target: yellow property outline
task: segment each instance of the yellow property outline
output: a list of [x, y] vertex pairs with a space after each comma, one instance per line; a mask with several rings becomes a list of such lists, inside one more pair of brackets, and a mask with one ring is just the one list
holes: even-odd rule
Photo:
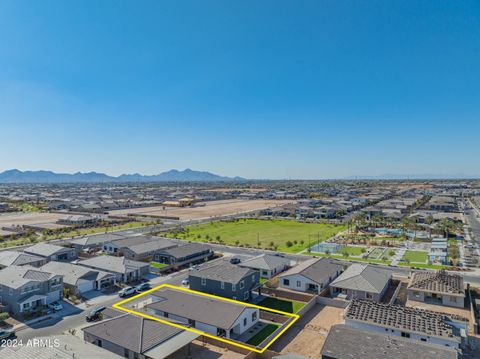
[[[139, 294], [116, 303], [112, 305], [113, 308], [165, 324], [210, 338], [245, 349], [259, 353], [263, 353], [270, 346], [289, 328], [301, 317], [297, 314], [294, 314], [243, 302], [201, 292], [181, 287], [168, 284], [161, 284], [161, 285]], [[121, 305], [143, 296], [164, 287], [182, 291], [229, 302], [259, 309], [295, 318], [284, 328], [268, 343], [263, 348], [259, 349], [249, 345], [243, 345], [228, 339], [223, 338], [195, 329], [191, 328], [139, 312], [129, 309], [121, 307]]]

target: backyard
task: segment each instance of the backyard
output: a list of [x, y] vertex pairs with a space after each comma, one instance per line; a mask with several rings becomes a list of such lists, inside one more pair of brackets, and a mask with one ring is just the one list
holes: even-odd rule
[[271, 297], [267, 297], [261, 301], [258, 305], [264, 307], [281, 311], [288, 313], [296, 313], [306, 304], [301, 302], [290, 300], [285, 300]]
[[249, 340], [248, 339], [247, 343], [253, 346], [257, 346], [260, 344], [278, 328], [279, 326], [280, 325], [276, 324], [269, 323], [256, 334]]
[[170, 232], [165, 235], [168, 237], [176, 237], [188, 240], [200, 242], [216, 242], [224, 244], [248, 247], [265, 248], [274, 249], [286, 252], [295, 253], [305, 249], [311, 244], [323, 241], [346, 229], [346, 225], [338, 225], [322, 223], [304, 223], [287, 220], [267, 220], [243, 219], [239, 220], [216, 222], [194, 225], [186, 227], [184, 232]]

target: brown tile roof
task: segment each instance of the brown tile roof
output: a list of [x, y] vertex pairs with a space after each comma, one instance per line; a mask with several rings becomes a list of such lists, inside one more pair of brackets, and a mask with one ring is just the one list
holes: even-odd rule
[[443, 270], [437, 272], [423, 271], [414, 273], [408, 286], [409, 289], [414, 289], [441, 293], [456, 294], [464, 294], [464, 289], [463, 278], [459, 275], [447, 273]]

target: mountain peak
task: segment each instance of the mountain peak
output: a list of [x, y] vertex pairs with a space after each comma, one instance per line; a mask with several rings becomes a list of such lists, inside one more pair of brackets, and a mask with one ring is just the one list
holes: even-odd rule
[[81, 172], [76, 172], [72, 174], [66, 173], [55, 173], [51, 171], [40, 170], [38, 171], [21, 171], [17, 169], [6, 170], [0, 173], [0, 183], [74, 183], [79, 182], [83, 183], [114, 182], [204, 182], [227, 181], [243, 181], [243, 178], [237, 176], [233, 178], [222, 176], [205, 171], [196, 171], [188, 168], [183, 171], [174, 169], [155, 175], [143, 175], [138, 173], [130, 174], [123, 174], [117, 177], [93, 171], [83, 173]]

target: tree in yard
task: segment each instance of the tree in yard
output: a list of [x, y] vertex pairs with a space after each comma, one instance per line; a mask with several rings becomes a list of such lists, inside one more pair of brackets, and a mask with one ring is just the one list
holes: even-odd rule
[[349, 257], [349, 253], [347, 252], [343, 252], [342, 256], [343, 254], [343, 257], [348, 258]]
[[361, 253], [366, 253], [366, 248], [362, 248], [361, 251]]
[[274, 246], [274, 242], [272, 240], [269, 245], [271, 245], [269, 246], [273, 248]]
[[395, 251], [394, 250], [390, 250], [388, 253], [390, 257], [394, 256], [395, 255]]
[[287, 241], [286, 244], [287, 247], [289, 248], [293, 246], [293, 243], [291, 241]]
[[0, 322], [3, 322], [9, 318], [10, 318], [10, 316], [8, 312], [1, 312], [0, 315]]
[[220, 241], [221, 238], [220, 235], [217, 235], [216, 238], [217, 241]]
[[237, 247], [240, 243], [241, 242], [237, 239], [235, 242], [235, 244]]

